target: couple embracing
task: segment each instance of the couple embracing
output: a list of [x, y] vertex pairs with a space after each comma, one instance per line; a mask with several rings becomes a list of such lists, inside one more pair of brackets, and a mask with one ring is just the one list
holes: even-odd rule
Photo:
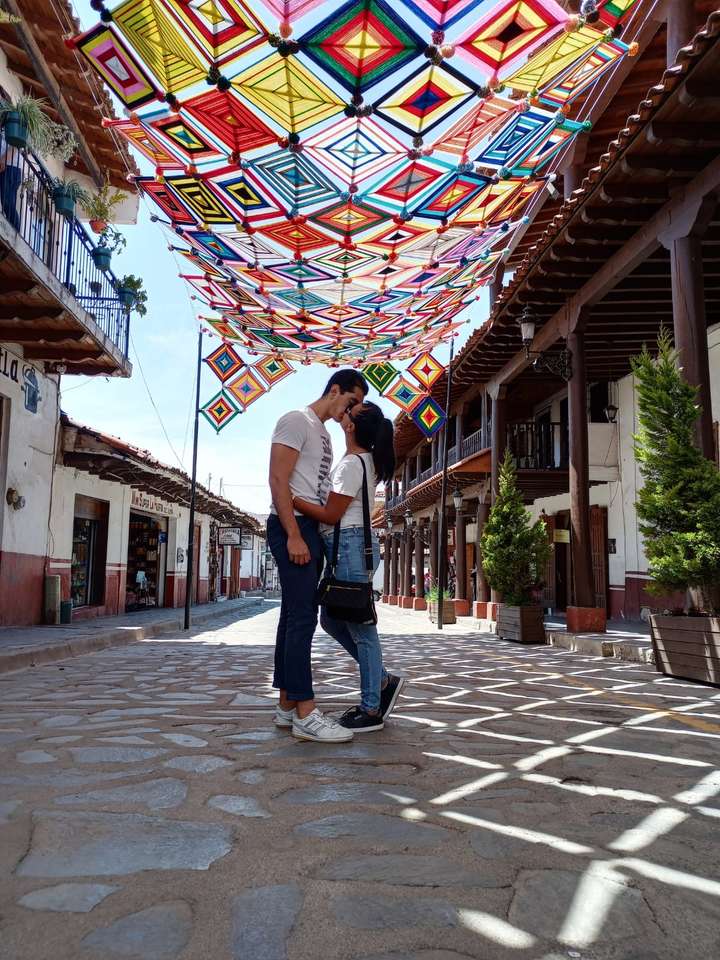
[[[308, 407], [285, 414], [278, 422], [272, 436], [270, 465], [271, 511], [267, 525], [267, 541], [277, 566], [282, 592], [281, 610], [276, 640], [273, 685], [280, 690], [280, 699], [274, 720], [277, 726], [291, 728], [296, 738], [321, 742], [346, 742], [356, 733], [380, 730], [394, 706], [404, 680], [385, 671], [377, 628], [373, 621], [358, 623], [333, 617], [323, 605], [320, 624], [359, 664], [362, 700], [335, 721], [316, 708], [312, 683], [311, 648], [318, 615], [318, 585], [326, 558], [338, 581], [354, 583], [367, 582], [379, 564], [379, 544], [374, 534], [367, 545], [369, 518], [377, 483], [391, 479], [394, 469], [393, 427], [377, 405], [365, 400], [369, 388], [362, 374], [346, 368], [332, 375], [322, 396]], [[346, 437], [346, 453], [332, 471], [332, 441], [324, 423], [331, 419], [340, 424]]]

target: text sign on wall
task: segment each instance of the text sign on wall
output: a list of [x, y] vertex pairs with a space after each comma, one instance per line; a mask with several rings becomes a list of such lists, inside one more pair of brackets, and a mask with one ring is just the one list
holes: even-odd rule
[[555, 543], [563, 543], [570, 544], [570, 530], [566, 529], [555, 529], [553, 539]]
[[220, 546], [242, 546], [243, 532], [241, 527], [220, 527], [218, 533], [218, 542]]
[[145, 493], [132, 487], [131, 492], [131, 507], [143, 510], [151, 513], [160, 514], [166, 516], [174, 516], [174, 508], [172, 504], [168, 504], [154, 496]]

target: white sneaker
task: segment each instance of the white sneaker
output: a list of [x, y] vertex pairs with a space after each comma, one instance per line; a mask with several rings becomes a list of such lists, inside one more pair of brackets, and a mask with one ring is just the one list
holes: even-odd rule
[[286, 710], [277, 705], [274, 717], [274, 724], [278, 727], [288, 729], [292, 728], [296, 713], [295, 709]]
[[292, 732], [294, 737], [305, 740], [328, 743], [333, 742], [346, 742], [353, 739], [353, 732], [321, 713], [316, 707], [307, 717], [300, 719], [296, 714], [292, 724]]

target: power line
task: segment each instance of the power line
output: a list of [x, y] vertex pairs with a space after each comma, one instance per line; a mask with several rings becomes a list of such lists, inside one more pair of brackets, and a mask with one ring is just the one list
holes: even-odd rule
[[133, 340], [132, 335], [130, 335], [130, 341], [137, 363], [148, 397], [155, 412], [163, 433], [170, 449], [177, 460], [181, 470], [185, 469], [182, 462], [175, 449], [170, 439], [161, 416], [158, 408], [154, 400], [144, 373], [138, 352]]

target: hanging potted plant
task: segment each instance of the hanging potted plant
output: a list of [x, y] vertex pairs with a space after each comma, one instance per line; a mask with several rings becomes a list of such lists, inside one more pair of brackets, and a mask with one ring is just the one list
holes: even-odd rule
[[76, 203], [84, 198], [85, 192], [79, 183], [74, 180], [54, 179], [52, 189], [52, 196], [54, 205], [57, 213], [69, 220], [74, 216]]
[[88, 217], [90, 227], [96, 234], [101, 234], [107, 229], [109, 224], [113, 219], [116, 208], [126, 199], [127, 194], [119, 190], [114, 190], [107, 179], [103, 186], [97, 194], [87, 195], [81, 201], [81, 207]]
[[23, 95], [14, 100], [9, 99], [0, 102], [0, 117], [6, 142], [12, 146], [23, 149], [31, 145], [40, 152], [47, 147], [52, 122], [43, 109], [47, 106], [47, 100]]
[[506, 451], [505, 458], [500, 471], [498, 496], [490, 512], [480, 543], [483, 567], [488, 583], [503, 596], [497, 615], [497, 633], [499, 637], [523, 643], [545, 643], [542, 606], [535, 601], [534, 593], [541, 585], [541, 576], [549, 558], [551, 549], [543, 519], [533, 523], [517, 486], [516, 472], [510, 452]]
[[[436, 623], [438, 618], [438, 607], [439, 589], [437, 584], [432, 585], [426, 596], [428, 615], [431, 622]], [[456, 623], [456, 619], [455, 608], [448, 590], [443, 590], [443, 608], [442, 619], [443, 625]]]
[[678, 600], [670, 603], [676, 615], [657, 614], [650, 617], [653, 644], [657, 668], [661, 673], [715, 684], [720, 683], [720, 563], [720, 474], [714, 463], [705, 458], [695, 443], [695, 429], [699, 413], [697, 389], [684, 379], [669, 334], [663, 331], [659, 338], [655, 358], [646, 349], [631, 362], [637, 385], [639, 431], [635, 438], [635, 450], [644, 485], [639, 492], [636, 505], [651, 581], [649, 592], [665, 596], [677, 591]]
[[132, 310], [141, 316], [145, 316], [147, 312], [147, 294], [144, 288], [142, 279], [131, 275], [127, 275], [117, 282], [117, 290], [118, 298], [123, 306], [129, 311]]
[[107, 227], [101, 234], [99, 238], [98, 244], [92, 251], [92, 258], [97, 268], [103, 271], [107, 271], [109, 269], [112, 257], [112, 253], [124, 248], [126, 245], [126, 241], [122, 234], [118, 231], [111, 227]]

